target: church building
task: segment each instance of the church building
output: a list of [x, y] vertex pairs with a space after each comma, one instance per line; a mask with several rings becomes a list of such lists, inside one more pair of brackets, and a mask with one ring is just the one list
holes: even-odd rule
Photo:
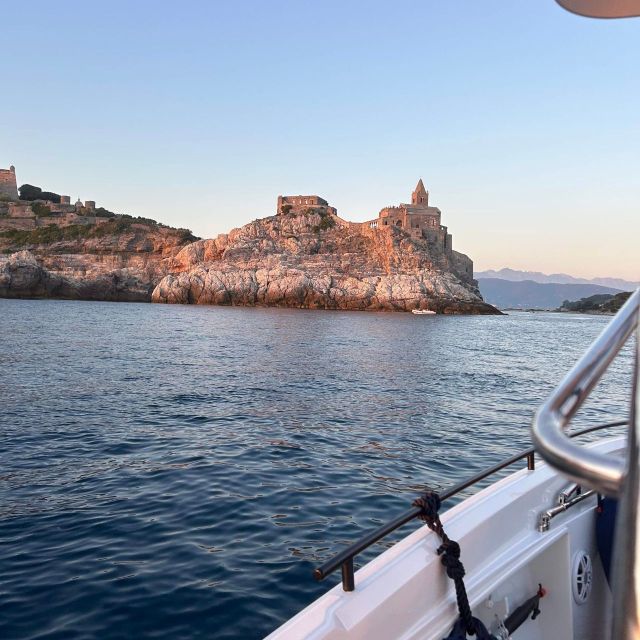
[[452, 251], [452, 238], [446, 227], [441, 224], [441, 209], [429, 205], [429, 193], [425, 188], [421, 178], [411, 196], [411, 203], [402, 203], [396, 206], [385, 207], [380, 211], [377, 219], [364, 223], [373, 228], [388, 226], [395, 226], [401, 228], [414, 237], [425, 239], [445, 251]]

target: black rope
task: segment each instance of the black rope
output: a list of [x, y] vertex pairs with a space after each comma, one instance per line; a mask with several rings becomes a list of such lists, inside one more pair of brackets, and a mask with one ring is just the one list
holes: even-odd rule
[[[460, 547], [458, 543], [450, 539], [445, 532], [438, 513], [441, 505], [441, 499], [437, 493], [429, 491], [422, 496], [413, 501], [412, 505], [420, 508], [421, 512], [418, 517], [426, 523], [428, 527], [438, 535], [442, 542], [437, 551], [446, 570], [447, 576], [454, 581], [459, 616], [459, 620], [454, 627], [452, 634], [449, 638], [456, 638], [476, 635], [479, 640], [490, 639], [490, 635], [483, 623], [472, 615], [464, 582], [465, 569], [460, 559]], [[462, 631], [465, 635], [460, 635]]]

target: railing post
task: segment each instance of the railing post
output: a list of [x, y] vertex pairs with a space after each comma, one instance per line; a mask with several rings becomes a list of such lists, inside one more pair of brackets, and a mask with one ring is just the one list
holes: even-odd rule
[[613, 563], [613, 628], [611, 637], [617, 640], [635, 640], [640, 637], [640, 513], [638, 509], [640, 502], [640, 326], [636, 332], [634, 378], [630, 422], [627, 447], [627, 461], [616, 521]]
[[349, 557], [341, 564], [342, 582], [343, 590], [347, 592], [354, 591], [355, 587], [354, 570], [353, 561], [353, 557]]
[[535, 456], [534, 451], [531, 451], [527, 456], [527, 469], [531, 471], [531, 470], [535, 470]]

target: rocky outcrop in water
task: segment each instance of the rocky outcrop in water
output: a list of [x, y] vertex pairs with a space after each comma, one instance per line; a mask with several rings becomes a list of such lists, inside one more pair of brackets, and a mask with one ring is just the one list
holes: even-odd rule
[[462, 254], [438, 252], [424, 240], [415, 238], [395, 227], [373, 229], [332, 216], [310, 213], [299, 215], [280, 215], [256, 221], [214, 239], [195, 242], [182, 249], [173, 260], [172, 273], [163, 278], [153, 292], [153, 302], [203, 304], [258, 305], [318, 309], [405, 310], [428, 308], [441, 313], [500, 313], [493, 307], [483, 302], [475, 282], [459, 270], [459, 264], [464, 262]]

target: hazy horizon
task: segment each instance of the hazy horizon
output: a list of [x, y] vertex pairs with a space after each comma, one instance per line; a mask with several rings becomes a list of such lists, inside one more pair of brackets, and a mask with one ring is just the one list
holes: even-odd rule
[[188, 1], [179, 5], [145, 1], [133, 5], [117, 0], [106, 5], [63, 0], [55, 5], [27, 0], [4, 7], [3, 42], [5, 99], [0, 106], [0, 167], [16, 166], [18, 181], [84, 199], [117, 212], [145, 216], [209, 237], [275, 212], [276, 196], [288, 193], [314, 193], [326, 198], [346, 220], [372, 219], [383, 206], [406, 201], [420, 177], [453, 236], [454, 248], [471, 256], [478, 271], [504, 268], [567, 274], [582, 278], [609, 277], [639, 280], [638, 254], [640, 182], [637, 63], [640, 53], [639, 20], [597, 21], [570, 15], [550, 0], [533, 3], [476, 2], [438, 3], [328, 2], [316, 6], [286, 1], [221, 3]]

